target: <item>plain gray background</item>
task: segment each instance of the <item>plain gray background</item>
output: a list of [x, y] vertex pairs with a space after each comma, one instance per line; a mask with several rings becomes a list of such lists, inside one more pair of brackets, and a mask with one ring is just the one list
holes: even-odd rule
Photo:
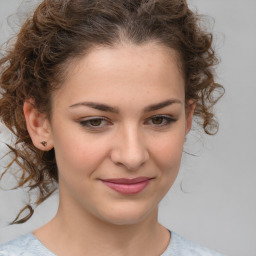
[[[192, 9], [198, 9], [199, 13], [210, 15], [216, 21], [208, 24], [214, 29], [216, 50], [221, 59], [221, 63], [217, 69], [218, 82], [225, 86], [226, 94], [217, 106], [216, 111], [220, 124], [220, 129], [218, 135], [211, 137], [204, 135], [198, 131], [192, 131], [187, 140], [185, 151], [197, 154], [196, 158], [184, 153], [180, 175], [177, 179], [175, 184], [160, 205], [160, 221], [170, 229], [179, 233], [190, 240], [197, 242], [231, 256], [256, 256], [256, 156], [255, 152], [256, 138], [255, 134], [256, 126], [255, 110], [256, 80], [256, 0], [189, 0]], [[0, 242], [4, 242], [20, 235], [31, 231], [48, 221], [53, 217], [57, 209], [58, 201], [57, 193], [37, 208], [33, 217], [26, 224], [10, 226], [8, 224], [27, 200], [26, 194], [22, 190], [14, 191], [0, 190]], [[0, 44], [6, 41], [15, 31], [8, 26], [6, 21], [8, 16], [17, 12], [22, 0], [0, 0]], [[11, 138], [7, 130], [0, 124], [0, 141], [9, 142]], [[38, 1], [28, 0], [19, 8], [19, 12], [28, 9]], [[21, 15], [9, 18], [12, 27], [20, 22]], [[0, 183], [4, 189], [5, 184], [12, 181], [12, 177], [8, 177]], [[4, 144], [0, 143], [1, 156], [7, 150]]]

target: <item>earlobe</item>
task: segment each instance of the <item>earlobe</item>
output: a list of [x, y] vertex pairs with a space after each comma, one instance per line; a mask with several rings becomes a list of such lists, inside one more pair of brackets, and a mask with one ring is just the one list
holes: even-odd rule
[[188, 103], [188, 107], [186, 115], [186, 135], [188, 134], [191, 129], [192, 125], [194, 112], [196, 105], [195, 101], [191, 100]]
[[41, 113], [35, 108], [34, 101], [30, 99], [24, 102], [23, 109], [26, 122], [27, 129], [29, 133], [33, 143], [35, 147], [41, 150], [47, 151], [53, 148], [53, 145], [51, 137], [51, 129], [49, 121], [47, 118], [45, 113]]

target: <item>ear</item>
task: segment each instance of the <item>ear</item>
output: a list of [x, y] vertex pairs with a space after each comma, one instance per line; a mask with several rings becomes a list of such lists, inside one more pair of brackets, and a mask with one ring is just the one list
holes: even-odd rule
[[26, 122], [27, 129], [29, 133], [33, 143], [35, 147], [41, 150], [47, 151], [52, 149], [53, 147], [53, 143], [51, 137], [51, 128], [50, 123], [45, 113], [40, 113], [35, 107], [34, 101], [31, 99], [24, 101], [23, 109]]
[[195, 101], [191, 100], [189, 100], [188, 104], [188, 108], [186, 112], [186, 135], [188, 134], [192, 126], [192, 124], [194, 112], [196, 105]]

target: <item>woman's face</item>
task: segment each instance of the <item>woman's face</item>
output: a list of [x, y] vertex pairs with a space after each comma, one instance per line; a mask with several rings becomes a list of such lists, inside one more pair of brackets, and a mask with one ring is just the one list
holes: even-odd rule
[[153, 43], [149, 43], [141, 46], [124, 45], [114, 48], [99, 48], [92, 50], [90, 54], [70, 64], [67, 71], [67, 78], [62, 87], [53, 95], [52, 117], [50, 128], [51, 139], [55, 152], [59, 173], [60, 199], [60, 207], [74, 211], [79, 210], [102, 221], [114, 224], [134, 224], [157, 212], [157, 208], [160, 201], [172, 185], [177, 175], [179, 169], [185, 136], [190, 128], [193, 111], [186, 115], [185, 108], [184, 80], [178, 66], [175, 52]]

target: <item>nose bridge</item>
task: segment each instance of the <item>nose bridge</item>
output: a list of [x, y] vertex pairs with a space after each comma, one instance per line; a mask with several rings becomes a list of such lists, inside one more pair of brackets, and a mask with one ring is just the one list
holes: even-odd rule
[[114, 147], [113, 158], [114, 162], [123, 165], [129, 169], [132, 170], [132, 169], [136, 169], [142, 165], [147, 161], [149, 156], [144, 138], [137, 124], [127, 124], [127, 125], [123, 125], [123, 126], [119, 131], [119, 133], [117, 137], [117, 142], [115, 148]]

